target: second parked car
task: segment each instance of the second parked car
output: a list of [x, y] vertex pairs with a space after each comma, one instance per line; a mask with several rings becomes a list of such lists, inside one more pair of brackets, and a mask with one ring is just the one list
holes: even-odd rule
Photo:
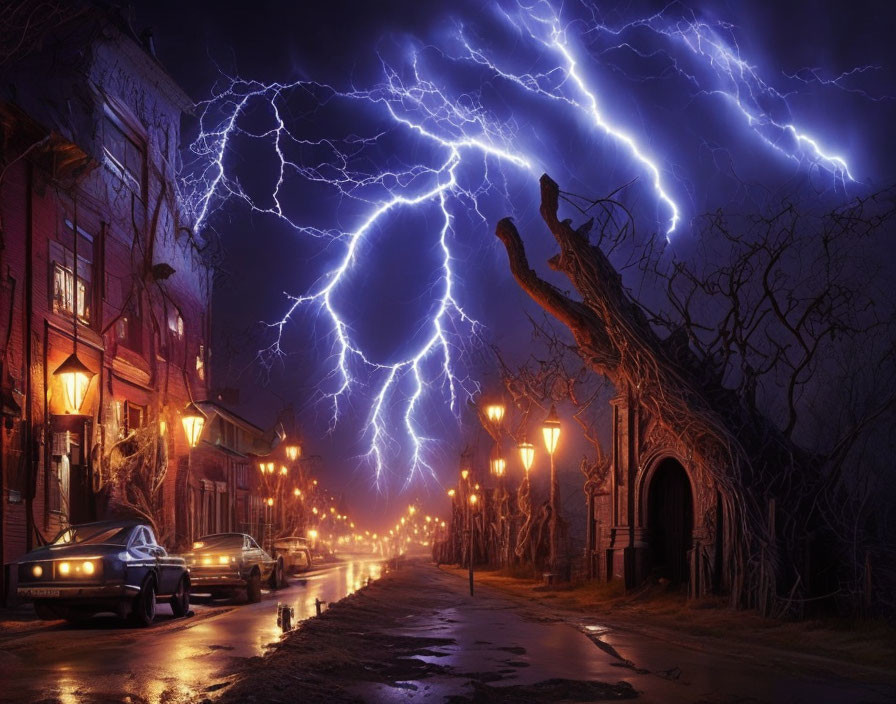
[[262, 585], [266, 584], [275, 590], [286, 585], [283, 559], [272, 557], [258, 545], [251, 536], [240, 533], [222, 533], [202, 537], [194, 542], [192, 551], [183, 556], [190, 569], [191, 581], [195, 592], [210, 593], [214, 596], [245, 590], [248, 602], [253, 603], [260, 602]]
[[296, 536], [281, 538], [274, 541], [274, 556], [282, 558], [287, 573], [295, 573], [308, 571], [312, 566], [313, 563], [310, 542], [305, 538]]

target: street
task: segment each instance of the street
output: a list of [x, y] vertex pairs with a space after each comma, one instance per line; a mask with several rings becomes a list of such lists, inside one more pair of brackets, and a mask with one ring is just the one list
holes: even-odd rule
[[220, 687], [232, 670], [233, 659], [261, 656], [268, 645], [281, 639], [276, 620], [278, 601], [286, 602], [295, 608], [295, 623], [315, 615], [315, 599], [333, 603], [381, 575], [381, 562], [367, 557], [355, 557], [291, 577], [288, 588], [276, 592], [264, 591], [261, 603], [247, 604], [241, 599], [209, 602], [198, 596], [192, 607], [194, 615], [185, 619], [174, 619], [167, 604], [159, 606], [156, 623], [146, 629], [136, 629], [107, 616], [97, 616], [82, 627], [55, 622], [11, 635], [0, 636], [0, 669], [3, 673], [0, 701], [59, 701], [67, 704], [88, 701], [180, 702], [193, 700]]
[[813, 704], [819, 702], [882, 704], [896, 699], [896, 675], [892, 670], [869, 670], [840, 661], [771, 648], [739, 645], [734, 639], [689, 638], [684, 633], [651, 631], [650, 624], [617, 624], [595, 615], [569, 613], [524, 599], [512, 598], [491, 587], [477, 586], [475, 596], [470, 597], [465, 579], [420, 561], [392, 572], [304, 627], [260, 664], [243, 673], [232, 686], [222, 690], [222, 704], [253, 702], [399, 702], [532, 704], [636, 699], [644, 702], [720, 704], [778, 702]]

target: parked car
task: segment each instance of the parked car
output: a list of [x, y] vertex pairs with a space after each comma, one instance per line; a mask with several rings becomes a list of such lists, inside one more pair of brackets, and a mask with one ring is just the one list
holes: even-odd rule
[[191, 571], [191, 581], [195, 592], [210, 592], [213, 596], [245, 589], [248, 602], [253, 603], [261, 601], [261, 585], [266, 582], [273, 590], [285, 586], [284, 559], [272, 557], [258, 545], [251, 536], [240, 533], [222, 533], [202, 537], [194, 542], [192, 551], [183, 556]]
[[282, 559], [286, 573], [291, 574], [308, 571], [313, 566], [313, 561], [310, 542], [305, 537], [291, 536], [275, 540], [273, 545], [274, 556]]
[[115, 612], [122, 618], [130, 618], [136, 625], [148, 626], [155, 618], [157, 599], [167, 599], [175, 616], [182, 617], [188, 613], [191, 581], [184, 559], [170, 555], [157, 542], [151, 527], [139, 520], [119, 520], [74, 525], [64, 530], [50, 543], [23, 556], [18, 563], [18, 597], [34, 602], [35, 610], [39, 618], [49, 620], [62, 618], [71, 621], [81, 620], [100, 612]]

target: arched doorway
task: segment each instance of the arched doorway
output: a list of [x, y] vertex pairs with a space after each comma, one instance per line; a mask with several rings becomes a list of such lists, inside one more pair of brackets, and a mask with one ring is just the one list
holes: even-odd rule
[[663, 459], [654, 472], [648, 488], [647, 505], [647, 527], [652, 571], [655, 577], [665, 577], [675, 584], [687, 583], [688, 579], [688, 566], [687, 555], [692, 543], [693, 517], [693, 501], [689, 478], [681, 464], [673, 458]]

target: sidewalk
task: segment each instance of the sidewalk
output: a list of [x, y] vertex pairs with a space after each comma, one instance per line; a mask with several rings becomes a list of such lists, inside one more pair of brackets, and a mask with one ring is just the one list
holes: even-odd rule
[[479, 587], [471, 599], [465, 580], [419, 562], [389, 574], [310, 621], [288, 637], [268, 656], [248, 661], [231, 685], [222, 690], [220, 702], [417, 702], [484, 703], [591, 702], [630, 699], [651, 702], [701, 702], [711, 704], [738, 702], [887, 702], [896, 698], [896, 687], [891, 683], [856, 682], [832, 676], [812, 678], [790, 672], [785, 661], [770, 662], [761, 654], [732, 656], [692, 649], [591, 622], [568, 623], [543, 605], [521, 603], [493, 589]]

